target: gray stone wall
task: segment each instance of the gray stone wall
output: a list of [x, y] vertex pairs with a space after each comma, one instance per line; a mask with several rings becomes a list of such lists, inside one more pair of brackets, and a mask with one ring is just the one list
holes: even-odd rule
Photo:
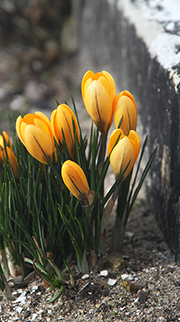
[[[170, 50], [168, 38], [166, 43], [164, 39], [168, 34], [178, 35], [180, 22], [167, 20], [171, 18], [167, 14], [168, 10], [162, 6], [158, 5], [153, 7], [154, 16], [148, 16], [149, 11], [149, 2], [141, 0], [139, 1], [121, 0], [117, 1], [109, 0], [87, 0], [82, 2], [82, 8], [80, 26], [80, 57], [84, 71], [91, 68], [95, 71], [104, 69], [109, 71], [114, 77], [119, 90], [127, 89], [132, 92], [138, 105], [139, 131], [142, 129], [142, 136], [149, 135], [148, 144], [147, 155], [151, 153], [157, 144], [158, 150], [150, 175], [146, 183], [146, 195], [150, 206], [155, 213], [159, 224], [166, 237], [170, 247], [176, 254], [176, 259], [179, 260], [179, 229], [180, 221], [179, 217], [180, 173], [179, 169], [180, 145], [180, 122], [179, 118], [180, 108], [180, 97], [179, 93], [180, 87], [180, 57], [178, 62], [178, 57], [170, 53], [166, 60], [164, 58], [168, 50]], [[158, 35], [161, 43], [160, 33], [162, 33], [162, 42], [164, 53], [160, 52], [157, 36]], [[175, 41], [175, 54], [179, 55], [178, 38]], [[124, 6], [125, 2], [130, 5], [131, 10], [125, 10]], [[171, 22], [173, 22], [176, 29], [167, 29]], [[135, 21], [139, 22], [142, 18], [142, 26], [137, 26]], [[146, 28], [144, 35], [141, 29]], [[167, 45], [167, 50], [163, 47]], [[168, 58], [170, 62], [168, 67]]]

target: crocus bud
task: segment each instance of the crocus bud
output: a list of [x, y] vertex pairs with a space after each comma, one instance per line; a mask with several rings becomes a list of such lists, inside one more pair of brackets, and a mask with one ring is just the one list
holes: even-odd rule
[[90, 191], [86, 176], [85, 175], [84, 171], [82, 169], [78, 164], [73, 161], [69, 160], [68, 160], [63, 163], [63, 165], [61, 171], [62, 178], [64, 182], [67, 187], [76, 198], [80, 200], [88, 200], [88, 198]]
[[75, 157], [75, 141], [74, 132], [73, 121], [77, 135], [77, 137], [80, 143], [80, 138], [78, 124], [75, 116], [72, 110], [65, 104], [61, 104], [52, 112], [51, 117], [51, 122], [53, 130], [53, 133], [55, 137], [57, 142], [62, 144], [64, 139], [65, 139], [68, 151], [71, 158], [74, 159]]
[[125, 91], [120, 92], [117, 96], [114, 103], [114, 119], [115, 127], [118, 128], [120, 122], [122, 117], [123, 117], [122, 123], [121, 124], [121, 128], [126, 136], [127, 135], [128, 135], [130, 130], [136, 130], [137, 122], [137, 110], [135, 101], [131, 93], [125, 90]]
[[53, 153], [55, 153], [55, 148], [53, 134], [51, 124], [47, 116], [40, 112], [35, 112], [35, 114], [28, 114], [23, 117], [19, 116], [16, 121], [16, 130], [19, 137], [22, 142], [30, 154], [39, 161], [49, 165], [48, 156], [52, 162], [53, 158]]
[[12, 147], [8, 134], [4, 131], [2, 131], [2, 135], [0, 135], [0, 146], [3, 147], [4, 147], [4, 140], [6, 142], [6, 146], [7, 144], [11, 149]]
[[[129, 165], [124, 174], [122, 180], [124, 180], [130, 173], [133, 167], [139, 153], [141, 143], [140, 140], [139, 136], [134, 130], [130, 131], [129, 136], [125, 136], [120, 129], [117, 129], [112, 132], [109, 142], [108, 149], [108, 157], [110, 154], [110, 163], [116, 178], [117, 180], [118, 176], [124, 171], [129, 162]], [[116, 145], [114, 146], [118, 138], [119, 135], [120, 137]]]
[[81, 86], [82, 96], [86, 109], [96, 126], [99, 124], [99, 129], [102, 134], [106, 134], [108, 131], [112, 123], [113, 105], [116, 94], [116, 89], [114, 80], [112, 76], [108, 72], [104, 71], [94, 74], [93, 71], [87, 71], [83, 77]]
[[5, 161], [8, 157], [8, 159], [11, 165], [16, 179], [18, 178], [17, 161], [17, 160], [12, 150], [7, 146], [6, 145], [6, 149], [4, 148], [0, 145], [0, 158], [3, 166], [4, 164], [4, 159]]

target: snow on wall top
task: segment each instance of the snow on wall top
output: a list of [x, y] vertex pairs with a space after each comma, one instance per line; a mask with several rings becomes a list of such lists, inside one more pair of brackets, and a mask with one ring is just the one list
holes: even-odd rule
[[[159, 62], [163, 67], [169, 71], [169, 77], [173, 79], [175, 85], [175, 89], [177, 92], [177, 86], [180, 82], [180, 75], [178, 71], [177, 66], [178, 64], [180, 67], [180, 0], [117, 0], [117, 8], [122, 11], [125, 17], [134, 25], [137, 35], [142, 38], [146, 45], [152, 58], [156, 57]], [[108, 0], [109, 4], [114, 4], [116, 0]]]

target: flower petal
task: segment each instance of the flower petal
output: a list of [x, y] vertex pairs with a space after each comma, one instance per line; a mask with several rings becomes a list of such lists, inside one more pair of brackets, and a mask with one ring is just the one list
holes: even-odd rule
[[61, 172], [62, 176], [64, 182], [67, 187], [76, 198], [81, 200], [86, 199], [88, 199], [88, 194], [89, 196], [90, 191], [86, 176], [85, 175], [81, 167], [76, 163], [70, 160], [68, 160], [63, 164]]
[[122, 117], [123, 116], [121, 127], [125, 135], [128, 135], [130, 130], [136, 130], [137, 122], [137, 110], [136, 105], [134, 99], [131, 94], [127, 91], [123, 91], [118, 94], [115, 100], [114, 107], [114, 117], [115, 127], [117, 128]]
[[[54, 140], [51, 123], [46, 115], [41, 112], [35, 112], [34, 114], [30, 113], [31, 114], [26, 114], [23, 118], [19, 116], [16, 121], [16, 130], [18, 135], [20, 139], [27, 149], [30, 154], [35, 158], [41, 162], [48, 164], [48, 160], [47, 155], [52, 161], [53, 157], [53, 153], [55, 153], [55, 149]], [[56, 153], [55, 156], [56, 159]]]
[[16, 129], [18, 136], [24, 145], [24, 140], [22, 136], [21, 129], [22, 120], [23, 120], [21, 116], [19, 116], [16, 121]]
[[124, 136], [118, 143], [114, 148], [110, 156], [110, 163], [116, 178], [121, 174], [129, 162], [130, 160], [130, 163], [126, 171], [123, 176], [123, 180], [127, 177], [129, 173], [130, 173], [134, 163], [135, 153], [134, 155], [134, 150], [133, 146], [127, 136]]
[[[9, 162], [10, 162], [16, 179], [18, 178], [17, 161], [17, 160], [12, 150], [7, 146], [6, 147], [6, 152], [4, 148], [0, 147], [0, 158], [2, 162], [2, 165], [4, 165], [4, 159], [7, 159], [8, 156]], [[7, 155], [6, 153], [7, 151]]]
[[48, 160], [47, 155], [52, 161], [52, 156], [54, 151], [54, 147], [52, 143], [51, 137], [45, 132], [41, 129], [33, 125], [27, 125], [24, 132], [24, 137], [25, 145], [29, 153], [35, 158], [41, 162], [44, 163], [48, 164]]
[[86, 84], [89, 79], [91, 84], [92, 81], [94, 76], [94, 72], [90, 70], [86, 72], [83, 77], [81, 85], [81, 91], [83, 100], [84, 100], [85, 92], [87, 88], [89, 85], [87, 87], [87, 84]]
[[135, 156], [134, 163], [135, 163], [140, 150], [141, 145], [141, 141], [139, 136], [136, 131], [131, 130], [129, 133], [128, 137], [131, 142], [132, 146], [133, 145]]
[[66, 104], [62, 104], [57, 107], [57, 109], [52, 112], [51, 117], [51, 122], [54, 134], [57, 141], [58, 143], [59, 141], [62, 143], [65, 137], [66, 144], [70, 155], [73, 160], [75, 156], [75, 143], [74, 132], [73, 121], [75, 126], [77, 136], [80, 143], [80, 138], [78, 124], [75, 116], [72, 110]]
[[116, 141], [118, 140], [123, 137], [124, 137], [123, 131], [120, 129], [115, 129], [112, 133], [110, 137], [108, 147], [107, 155], [108, 157], [115, 146], [118, 142]]
[[8, 147], [6, 147], [7, 152], [9, 160], [13, 169], [14, 174], [16, 179], [18, 178], [17, 161], [17, 160], [12, 150]]
[[4, 131], [2, 131], [2, 135], [0, 135], [0, 146], [4, 147], [4, 139], [6, 143], [11, 149], [11, 144], [8, 134]]
[[114, 79], [111, 74], [106, 71], [102, 71], [102, 73], [108, 80], [110, 84], [110, 90], [111, 94], [110, 94], [112, 101], [113, 102], [116, 96], [116, 88]]
[[97, 126], [99, 121], [100, 132], [102, 133], [106, 133], [110, 126], [111, 119], [112, 113], [112, 102], [110, 97], [108, 93], [104, 87], [101, 83], [97, 81], [93, 81], [88, 88], [85, 94], [84, 102], [87, 110], [93, 121], [96, 125]]
[[114, 101], [116, 94], [116, 90], [115, 83], [113, 77], [109, 73], [105, 71], [99, 72], [94, 74], [92, 71], [88, 71], [83, 77], [81, 86], [82, 96], [86, 109], [96, 126], [97, 126], [99, 122], [99, 129], [102, 134], [106, 134], [110, 127], [112, 123], [113, 113], [113, 107]]

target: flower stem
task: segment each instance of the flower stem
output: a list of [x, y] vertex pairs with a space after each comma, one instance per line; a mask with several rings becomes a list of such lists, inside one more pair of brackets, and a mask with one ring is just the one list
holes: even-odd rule
[[101, 153], [99, 165], [99, 174], [101, 175], [102, 170], [104, 162], [105, 155], [106, 151], [107, 135], [107, 133], [100, 134], [102, 135], [102, 145], [100, 153]]
[[116, 219], [114, 228], [113, 233], [111, 249], [112, 252], [118, 252], [123, 243], [125, 232], [125, 227], [124, 218], [120, 218], [120, 217], [116, 215]]
[[100, 233], [103, 234], [106, 227], [108, 223], [110, 215], [111, 215], [115, 201], [116, 201], [120, 188], [121, 184], [121, 182], [120, 182], [115, 189], [113, 194], [111, 198], [108, 202], [106, 208], [104, 209], [102, 218], [101, 222], [101, 226]]

